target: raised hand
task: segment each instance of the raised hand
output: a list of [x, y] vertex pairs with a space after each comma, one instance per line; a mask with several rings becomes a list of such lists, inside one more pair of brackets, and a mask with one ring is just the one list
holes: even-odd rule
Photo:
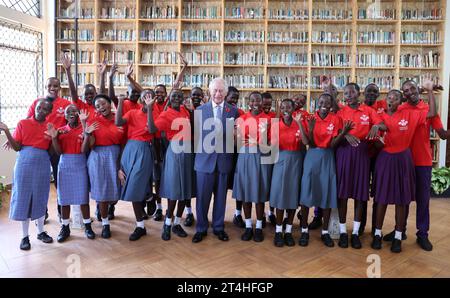
[[293, 118], [295, 122], [296, 121], [298, 124], [302, 119], [302, 115], [301, 113], [297, 113]]
[[111, 77], [113, 77], [118, 70], [118, 66], [117, 63], [114, 63], [111, 67], [109, 75]]
[[125, 73], [126, 77], [130, 77], [132, 75], [133, 71], [133, 63], [131, 62], [129, 63], [128, 63]]
[[152, 97], [151, 93], [147, 93], [143, 98], [144, 101], [147, 107], [153, 106], [154, 102], [155, 102], [155, 98], [152, 98]]
[[61, 57], [60, 58], [62, 65], [65, 70], [69, 70], [71, 66], [71, 60], [68, 53], [61, 53]]
[[99, 128], [99, 124], [98, 122], [94, 122], [86, 128], [84, 132], [88, 134], [92, 134], [93, 132]]
[[184, 102], [184, 106], [190, 111], [194, 111], [194, 106], [191, 98], [187, 98]]
[[88, 118], [89, 116], [89, 112], [88, 114], [87, 110], [83, 109], [81, 110], [80, 110], [79, 114], [79, 118], [81, 122], [85, 122]]
[[52, 138], [57, 138], [58, 134], [58, 130], [56, 129], [52, 123], [48, 123], [47, 126], [47, 131], [44, 133]]
[[5, 141], [7, 142], [3, 143], [2, 148], [7, 151], [11, 150], [12, 148], [12, 147], [9, 141]]
[[0, 131], [5, 131], [9, 129], [7, 125], [2, 122], [0, 122]]
[[180, 51], [179, 53], [178, 51], [179, 58], [180, 56], [181, 63], [183, 66], [187, 66], [188, 64], [187, 60], [185, 58]]
[[97, 68], [99, 72], [101, 75], [105, 73], [107, 65], [106, 59], [105, 58], [102, 62], [97, 64]]
[[355, 123], [349, 120], [345, 120], [344, 123], [343, 130], [346, 135], [350, 130], [354, 128], [355, 124]]
[[432, 75], [430, 74], [428, 74], [424, 76], [422, 87], [429, 92], [432, 92], [435, 86]]

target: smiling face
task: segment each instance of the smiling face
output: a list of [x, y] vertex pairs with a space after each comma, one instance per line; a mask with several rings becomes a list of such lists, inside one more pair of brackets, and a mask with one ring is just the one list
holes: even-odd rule
[[375, 103], [378, 98], [380, 94], [379, 92], [379, 88], [374, 84], [368, 84], [364, 91], [365, 104], [369, 106], [371, 106]]
[[226, 92], [225, 82], [222, 80], [215, 80], [211, 85], [209, 89], [211, 96], [212, 100], [218, 105], [222, 103], [223, 102], [225, 98]]
[[236, 106], [238, 102], [239, 98], [239, 92], [231, 91], [227, 94], [226, 98], [226, 102], [234, 106]]
[[92, 105], [94, 104], [93, 101], [94, 98], [97, 94], [95, 86], [88, 84], [89, 85], [85, 85], [84, 90], [83, 97], [84, 95], [84, 100], [85, 100], [87, 104]]
[[292, 98], [292, 99], [295, 105], [295, 110], [299, 110], [303, 108], [306, 103], [306, 97], [303, 95], [297, 95]]
[[294, 106], [293, 102], [289, 101], [284, 101], [281, 103], [280, 110], [281, 114], [283, 118], [284, 122], [289, 122], [292, 118], [292, 114], [294, 111]]
[[51, 113], [53, 106], [49, 101], [45, 100], [40, 100], [37, 104], [35, 108], [35, 119], [40, 122], [45, 120], [47, 116]]
[[264, 97], [262, 101], [262, 107], [263, 111], [267, 114], [271, 111], [272, 105], [272, 98], [268, 97]]
[[138, 101], [140, 97], [140, 93], [138, 92], [139, 91], [130, 87], [128, 87], [128, 90], [129, 100], [134, 103], [138, 102]]
[[68, 105], [65, 110], [65, 118], [70, 126], [78, 123], [79, 113], [78, 115], [79, 111], [78, 109], [75, 105], [71, 104], [72, 105]]
[[344, 98], [348, 105], [352, 105], [353, 106], [358, 104], [359, 92], [354, 85], [347, 85], [344, 90]]
[[387, 107], [389, 112], [395, 112], [400, 104], [402, 103], [401, 99], [401, 93], [392, 91], [388, 93], [386, 101], [387, 103]]
[[55, 78], [49, 78], [46, 83], [46, 86], [48, 94], [47, 97], [54, 99], [58, 97], [60, 89], [60, 83], [59, 79]]
[[178, 90], [174, 90], [171, 92], [170, 99], [171, 107], [175, 109], [179, 109], [179, 108], [183, 102], [183, 100], [184, 100], [182, 91], [177, 89]]
[[109, 101], [104, 98], [103, 98], [100, 97], [95, 100], [95, 108], [98, 113], [105, 117], [108, 117], [111, 113], [111, 105]]
[[155, 88], [155, 98], [157, 103], [162, 104], [167, 96], [167, 94], [165, 88], [161, 86], [159, 86]]
[[203, 101], [204, 96], [203, 92], [201, 88], [196, 87], [191, 90], [190, 97], [195, 108], [196, 108], [201, 105], [202, 99]]
[[254, 93], [250, 95], [248, 104], [251, 112], [253, 113], [251, 114], [257, 115], [262, 112], [262, 98], [261, 94], [257, 93]]
[[407, 81], [409, 82], [404, 83], [402, 87], [403, 94], [405, 98], [408, 102], [409, 103], [413, 105], [417, 105], [419, 102], [419, 90], [415, 82], [411, 81]]
[[330, 112], [332, 104], [330, 95], [323, 95], [325, 94], [321, 95], [318, 101], [318, 111], [321, 116], [326, 117], [326, 115]]

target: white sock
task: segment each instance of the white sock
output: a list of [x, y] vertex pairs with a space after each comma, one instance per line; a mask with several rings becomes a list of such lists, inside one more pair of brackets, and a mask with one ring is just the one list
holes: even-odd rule
[[256, 223], [256, 229], [262, 229], [262, 220], [257, 220]]
[[157, 203], [157, 209], [162, 209], [162, 204], [161, 203]]
[[192, 214], [192, 208], [190, 207], [186, 207], [186, 214]]
[[106, 218], [102, 218], [102, 226], [107, 225], [109, 225], [109, 220], [107, 216]]
[[62, 219], [62, 224], [65, 226], [69, 225], [70, 221], [70, 219]]
[[329, 234], [328, 230], [322, 230], [321, 234], [324, 235], [325, 234]]
[[292, 225], [286, 224], [286, 228], [285, 233], [292, 233]]
[[301, 233], [308, 233], [308, 228], [301, 228]]
[[136, 221], [137, 228], [138, 227], [143, 229], [145, 226], [144, 225], [144, 221], [143, 220], [141, 221]]
[[241, 215], [241, 212], [243, 211], [239, 210], [236, 209], [235, 212], [236, 217], [237, 216]]
[[91, 219], [90, 218], [84, 219], [83, 217], [83, 222], [84, 224], [88, 224], [91, 223]]
[[165, 225], [171, 226], [172, 222], [172, 219], [168, 217], [166, 217], [165, 221]]
[[359, 230], [361, 223], [361, 222], [354, 221], [353, 228], [353, 230], [352, 234], [357, 235], [359, 234]]
[[282, 231], [282, 225], [276, 225], [276, 233], [281, 233]]
[[37, 219], [37, 224], [38, 232], [39, 234], [43, 232], [44, 232], [44, 225], [45, 215], [41, 217], [42, 218]]
[[347, 233], [346, 223], [340, 223], [339, 226], [340, 232], [341, 234], [346, 233]]
[[174, 221], [174, 225], [179, 225], [181, 222], [181, 217], [175, 217]]
[[373, 235], [378, 236], [382, 237], [380, 236], [382, 236], [382, 232], [381, 229], [375, 229], [375, 234]]
[[246, 228], [252, 228], [252, 220], [250, 217], [249, 219], [245, 219], [245, 222]]
[[402, 240], [402, 232], [395, 230], [395, 234], [394, 238], [400, 240]]
[[24, 238], [28, 236], [29, 236], [29, 230], [30, 218], [27, 219], [23, 221], [22, 220], [22, 224], [23, 238]]

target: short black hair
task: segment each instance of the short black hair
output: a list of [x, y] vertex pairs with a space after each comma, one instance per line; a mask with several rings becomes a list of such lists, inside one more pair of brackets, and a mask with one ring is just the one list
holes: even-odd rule
[[239, 92], [239, 91], [236, 87], [232, 86], [229, 86], [227, 91], [227, 95], [232, 92], [240, 93]]
[[261, 95], [263, 99], [266, 98], [268, 98], [273, 99], [273, 98], [270, 92], [263, 92]]
[[254, 95], [259, 95], [262, 99], [262, 95], [261, 92], [257, 91], [252, 91], [249, 95], [249, 100], [251, 96]]
[[348, 87], [349, 86], [354, 86], [355, 90], [358, 90], [356, 91], [360, 92], [360, 87], [357, 83], [351, 82], [349, 83], [347, 83], [344, 87], [344, 89]]
[[167, 94], [167, 90], [165, 85], [163, 84], [159, 84], [155, 86], [155, 91], [156, 89], [156, 88], [160, 87], [164, 88], [164, 90]]
[[402, 83], [401, 89], [403, 89], [404, 85], [406, 85], [408, 83], [412, 83], [417, 86], [417, 84], [414, 80], [410, 79], [406, 80]]
[[95, 103], [97, 100], [102, 98], [109, 102], [111, 105], [112, 101], [111, 99], [108, 95], [104, 94], [99, 94], [95, 96], [93, 101], [95, 106]]
[[400, 99], [401, 97], [402, 99], [403, 95], [402, 91], [401, 91], [397, 89], [391, 89], [387, 94], [388, 97], [390, 95], [388, 94], [394, 93], [398, 93], [399, 96], [400, 94]]
[[293, 100], [289, 98], [286, 98], [282, 100], [281, 103], [286, 102], [287, 102], [291, 103], [294, 108], [295, 106], [295, 104]]

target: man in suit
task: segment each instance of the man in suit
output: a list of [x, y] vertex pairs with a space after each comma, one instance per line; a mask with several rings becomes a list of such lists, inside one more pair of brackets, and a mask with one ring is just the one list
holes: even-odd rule
[[210, 101], [195, 110], [194, 122], [195, 138], [194, 137], [196, 155], [195, 160], [195, 166], [197, 181], [197, 192], [196, 211], [197, 215], [196, 232], [192, 240], [195, 243], [202, 241], [207, 234], [208, 226], [208, 212], [212, 195], [214, 193], [213, 216], [212, 225], [214, 234], [222, 241], [228, 241], [229, 237], [224, 230], [224, 220], [226, 205], [228, 175], [232, 175], [233, 151], [234, 120], [238, 118], [238, 113], [237, 108], [229, 104], [224, 101], [228, 87], [225, 81], [221, 78], [216, 78], [209, 84], [209, 90], [211, 95]]

